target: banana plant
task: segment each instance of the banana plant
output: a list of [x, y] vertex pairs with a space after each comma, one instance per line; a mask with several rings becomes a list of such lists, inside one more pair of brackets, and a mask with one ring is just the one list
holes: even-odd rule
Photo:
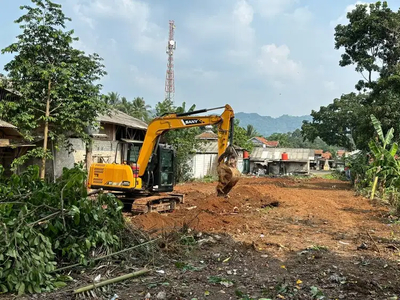
[[[396, 142], [392, 142], [394, 135], [394, 129], [391, 127], [385, 136], [382, 129], [381, 122], [373, 115], [371, 115], [371, 119], [374, 127], [377, 134], [378, 140], [372, 140], [369, 142], [369, 146], [371, 153], [373, 157], [373, 161], [369, 170], [370, 174], [374, 174], [374, 178], [371, 195], [371, 199], [373, 199], [375, 194], [376, 188], [378, 182], [378, 178], [381, 177], [383, 182], [386, 182], [392, 184], [398, 184], [400, 177], [400, 164], [395, 158], [398, 149], [398, 145]], [[390, 145], [390, 149], [386, 149], [389, 147]]]

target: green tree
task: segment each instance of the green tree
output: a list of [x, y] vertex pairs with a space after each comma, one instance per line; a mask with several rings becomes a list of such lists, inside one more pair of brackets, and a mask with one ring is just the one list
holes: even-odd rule
[[121, 97], [117, 92], [111, 92], [106, 95], [102, 95], [102, 101], [109, 107], [123, 112], [133, 117], [141, 120], [148, 123], [151, 118], [151, 111], [150, 113], [151, 106], [146, 104], [145, 100], [141, 97], [137, 97], [132, 101], [128, 101], [126, 97]]
[[237, 146], [241, 147], [249, 151], [251, 151], [254, 147], [253, 143], [249, 140], [248, 131], [248, 130], [240, 126], [240, 122], [239, 120], [235, 118], [234, 121], [233, 145]]
[[388, 131], [392, 126], [395, 130], [395, 141], [400, 138], [400, 126], [398, 121], [400, 117], [400, 71], [398, 64], [400, 57], [399, 37], [400, 29], [400, 13], [391, 11], [386, 2], [378, 2], [370, 4], [358, 4], [355, 9], [347, 14], [349, 24], [335, 26], [335, 49], [344, 49], [339, 65], [344, 66], [354, 65], [356, 71], [360, 73], [362, 78], [356, 85], [359, 94], [351, 93], [334, 100], [332, 104], [321, 107], [319, 111], [312, 111], [313, 121], [303, 123], [302, 132], [306, 138], [312, 141], [319, 137], [329, 144], [336, 145], [350, 149], [368, 150], [369, 139], [374, 133], [374, 128], [371, 123], [368, 116], [372, 114], [381, 121], [383, 130]]
[[106, 95], [103, 95], [103, 101], [108, 105], [112, 107], [114, 107], [120, 104], [121, 102], [121, 97], [119, 93], [115, 92], [110, 92]]
[[358, 82], [356, 86], [357, 90], [366, 89], [370, 89], [374, 87], [377, 81], [373, 79], [374, 72], [383, 75], [388, 72], [393, 62], [397, 62], [399, 56], [398, 49], [395, 48], [397, 37], [391, 33], [390, 28], [398, 28], [399, 24], [399, 17], [397, 12], [393, 12], [388, 6], [386, 1], [379, 1], [375, 3], [356, 5], [355, 9], [347, 14], [349, 24], [345, 25], [338, 24], [335, 29], [335, 49], [344, 49], [344, 53], [341, 55], [340, 66], [344, 66], [355, 65], [355, 70], [361, 74], [363, 79]]
[[[195, 138], [200, 132], [200, 128], [195, 127], [191, 128], [176, 130], [172, 130], [166, 133], [162, 137], [163, 141], [173, 146], [176, 151], [176, 177], [177, 181], [184, 181], [189, 179], [190, 175], [191, 167], [189, 163], [191, 157], [194, 153], [195, 149], [199, 147], [203, 142]], [[161, 116], [168, 113], [180, 113], [195, 111], [195, 105], [193, 105], [186, 111], [186, 104], [184, 101], [181, 106], [175, 106], [172, 100], [165, 99], [164, 101], [158, 102], [155, 108], [156, 110], [156, 116]]]
[[45, 169], [46, 159], [50, 157], [47, 146], [48, 138], [59, 140], [65, 140], [66, 135], [72, 134], [86, 138], [85, 129], [96, 121], [97, 113], [102, 111], [104, 106], [99, 95], [101, 85], [96, 83], [105, 73], [100, 57], [96, 54], [87, 56], [84, 52], [74, 49], [71, 44], [77, 40], [73, 30], [67, 31], [65, 23], [71, 19], [65, 16], [60, 5], [48, 0], [32, 0], [34, 7], [25, 5], [20, 8], [28, 12], [16, 20], [22, 30], [21, 34], [17, 36], [17, 41], [2, 50], [2, 54], [7, 53], [16, 55], [4, 68], [7, 72], [13, 88], [21, 94], [21, 99], [17, 102], [9, 102], [1, 117], [11, 121], [21, 129], [27, 138], [33, 139], [39, 135], [37, 130], [42, 130], [43, 142], [43, 148], [30, 153], [42, 159], [41, 171], [40, 175], [43, 180], [45, 176]]
[[374, 178], [371, 194], [371, 199], [373, 199], [377, 185], [379, 177], [380, 177], [383, 185], [388, 181], [398, 186], [400, 176], [400, 165], [395, 158], [398, 149], [398, 145], [396, 142], [392, 142], [394, 135], [394, 129], [392, 128], [384, 135], [382, 128], [381, 123], [374, 115], [371, 115], [371, 119], [377, 136], [376, 140], [370, 140], [369, 146], [372, 155], [373, 161], [368, 170], [369, 174], [373, 174]]
[[253, 125], [249, 124], [248, 124], [246, 128], [246, 134], [249, 139], [259, 135], [259, 134], [256, 129], [255, 129]]
[[273, 141], [278, 141], [280, 147], [291, 147], [295, 148], [298, 146], [291, 141], [290, 136], [292, 134], [288, 133], [275, 133], [266, 138], [268, 139], [266, 140]]
[[307, 121], [303, 121], [302, 132], [303, 136], [309, 141], [314, 142], [317, 138], [321, 138], [325, 142], [330, 145], [336, 145], [351, 150], [355, 148], [364, 149], [368, 148], [368, 143], [372, 128], [368, 118], [368, 114], [369, 107], [364, 105], [367, 95], [351, 93], [342, 95], [340, 99], [336, 99], [326, 107], [322, 106], [319, 111], [312, 111], [310, 115], [314, 118], [311, 122]]
[[143, 121], [148, 122], [150, 121], [150, 112], [151, 106], [146, 104], [146, 103], [143, 98], [137, 97], [132, 102], [131, 106], [131, 110], [130, 115]]

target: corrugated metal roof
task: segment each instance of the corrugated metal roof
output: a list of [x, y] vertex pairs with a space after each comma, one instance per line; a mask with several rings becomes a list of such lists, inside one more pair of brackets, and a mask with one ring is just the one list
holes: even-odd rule
[[309, 159], [314, 159], [314, 149], [294, 148], [269, 148], [255, 147], [251, 153], [250, 160], [254, 161], [277, 160], [281, 160], [282, 153], [287, 152], [289, 160], [306, 161], [311, 160]]
[[2, 120], [0, 120], [0, 130], [4, 132], [7, 136], [11, 136], [20, 137], [22, 136], [17, 129], [17, 127], [13, 125]]
[[17, 127], [13, 125], [2, 120], [0, 120], [0, 127], [5, 128], [11, 128], [16, 129]]
[[[201, 153], [218, 154], [218, 141], [207, 141], [199, 146], [199, 149], [197, 149], [196, 153]], [[243, 150], [243, 148], [236, 146], [234, 146], [235, 149], [241, 151], [239, 150]]]
[[144, 122], [138, 119], [117, 110], [112, 110], [110, 114], [111, 115], [104, 114], [106, 115], [99, 115], [98, 120], [99, 121], [105, 123], [115, 124], [137, 129], [147, 130], [147, 124]]

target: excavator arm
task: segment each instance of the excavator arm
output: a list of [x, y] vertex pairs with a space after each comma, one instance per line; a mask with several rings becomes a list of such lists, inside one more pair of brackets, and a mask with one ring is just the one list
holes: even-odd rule
[[[137, 162], [139, 166], [139, 178], [144, 175], [155, 149], [161, 135], [167, 131], [195, 127], [201, 127], [209, 125], [218, 125], [218, 157], [221, 158], [226, 151], [228, 146], [229, 137], [231, 146], [232, 145], [233, 135], [233, 124], [234, 112], [230, 105], [227, 104], [223, 107], [199, 110], [180, 114], [173, 113], [154, 119], [148, 126], [145, 138]], [[221, 108], [225, 108], [223, 113], [221, 115], [199, 116], [192, 116], [195, 114], [203, 113], [212, 110], [219, 109]]]
[[[240, 174], [235, 165], [236, 154], [233, 148], [233, 122], [234, 114], [233, 109], [228, 105], [216, 108], [200, 110], [178, 114], [170, 113], [154, 119], [149, 125], [136, 162], [129, 161], [129, 165], [125, 164], [114, 164], [95, 163], [91, 165], [88, 180], [88, 189], [102, 189], [116, 193], [122, 193], [123, 203], [130, 203], [132, 212], [169, 211], [174, 209], [176, 203], [183, 201], [183, 195], [171, 194], [161, 196], [158, 192], [173, 192], [173, 181], [168, 177], [174, 173], [169, 169], [163, 169], [162, 154], [157, 157], [157, 150], [163, 149], [171, 154], [172, 149], [167, 146], [158, 147], [161, 135], [171, 130], [214, 125], [218, 126], [218, 170], [219, 181], [216, 192], [220, 196], [227, 196], [232, 187], [237, 183]], [[194, 115], [221, 108], [225, 108], [221, 115], [195, 116]]]

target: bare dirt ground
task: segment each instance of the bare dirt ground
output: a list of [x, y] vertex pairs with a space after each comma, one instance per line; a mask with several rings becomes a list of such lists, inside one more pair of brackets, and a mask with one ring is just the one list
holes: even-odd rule
[[[397, 299], [400, 295], [400, 258], [399, 225], [392, 221], [386, 207], [355, 195], [348, 183], [323, 179], [243, 178], [232, 191], [228, 200], [215, 197], [215, 184], [193, 183], [178, 186], [176, 190], [186, 195], [185, 202], [173, 213], [162, 215], [156, 213], [131, 217], [132, 222], [147, 231], [164, 231], [173, 230], [184, 224], [199, 232], [217, 235], [184, 262], [177, 263], [191, 266], [179, 268], [165, 264], [166, 278], [171, 285], [145, 291], [155, 295], [164, 289], [169, 299], [252, 299], [266, 298], [277, 299], [317, 299], [325, 294], [325, 299]], [[229, 283], [218, 283], [226, 279]]]
[[[183, 226], [189, 229], [181, 241], [188, 246], [195, 240], [194, 250], [174, 255], [168, 240], [163, 240], [163, 249], [158, 251], [150, 264], [136, 257], [136, 265], [138, 269], [146, 265], [153, 270], [150, 274], [134, 279], [127, 280], [115, 286], [107, 293], [97, 299], [110, 299], [114, 292], [122, 299], [157, 299], [356, 299], [400, 299], [400, 227], [390, 215], [387, 207], [355, 195], [348, 183], [317, 178], [309, 179], [279, 178], [243, 178], [232, 191], [229, 199], [215, 197], [215, 183], [190, 183], [177, 186], [176, 191], [185, 194], [185, 202], [174, 213], [164, 214], [152, 213], [147, 215], [133, 216], [127, 212], [126, 217], [135, 225], [156, 236], [176, 231]], [[66, 292], [45, 299], [74, 299], [70, 292]], [[112, 276], [128, 273], [126, 267], [116, 265]], [[93, 278], [103, 271], [98, 269], [85, 278]], [[81, 286], [86, 283], [78, 280], [74, 286]], [[41, 294], [35, 299], [44, 299]]]

